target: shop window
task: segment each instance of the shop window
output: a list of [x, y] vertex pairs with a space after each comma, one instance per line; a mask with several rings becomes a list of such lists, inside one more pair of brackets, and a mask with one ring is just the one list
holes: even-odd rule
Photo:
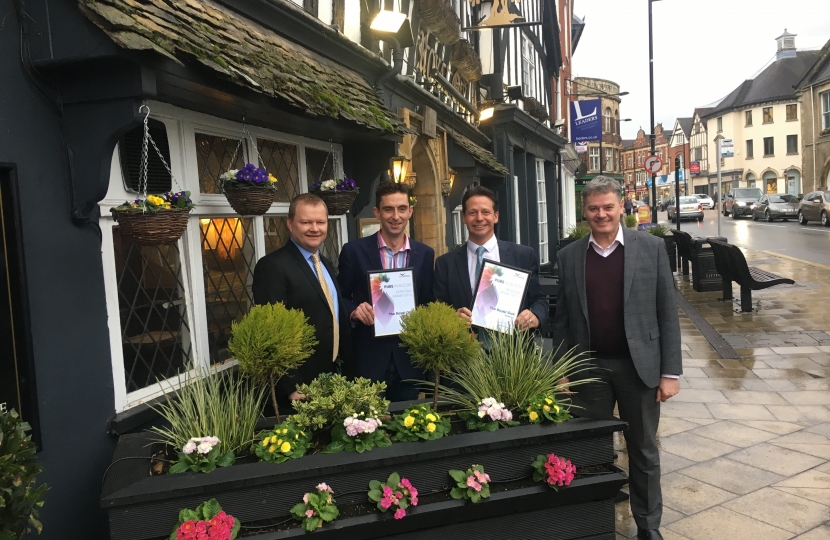
[[240, 140], [226, 137], [196, 133], [196, 152], [199, 183], [199, 192], [205, 194], [222, 194], [219, 182], [219, 176], [231, 169], [242, 169], [245, 165], [245, 144], [240, 145]]
[[258, 150], [264, 168], [278, 179], [276, 202], [290, 202], [300, 191], [298, 147], [295, 145], [283, 143], [265, 139], [257, 139]]
[[786, 141], [787, 145], [787, 154], [798, 154], [798, 135], [787, 135]]
[[764, 147], [764, 157], [774, 156], [774, 137], [767, 137], [763, 139]]
[[546, 195], [546, 184], [544, 166], [544, 160], [536, 160], [536, 174], [537, 196], [538, 218], [539, 252], [540, 264], [544, 264], [549, 262], [548, 218], [548, 213]]
[[231, 336], [231, 325], [235, 322], [239, 322], [253, 304], [252, 288], [253, 272], [256, 261], [254, 241], [253, 218], [200, 218], [201, 254], [203, 269], [205, 292], [205, 305], [210, 364], [222, 362], [232, 357], [226, 345]]
[[190, 361], [191, 335], [187, 312], [187, 299], [178, 244], [155, 246], [140, 246], [121, 234], [120, 227], [113, 227], [112, 232], [120, 325], [124, 375], [127, 392], [133, 392], [153, 385], [158, 381], [174, 376]]
[[[128, 191], [136, 193], [141, 192], [140, 179], [140, 166], [142, 158], [142, 146], [144, 127], [141, 125], [130, 130], [122, 136], [118, 144], [119, 154], [125, 187]], [[164, 193], [172, 190], [170, 174], [151, 144], [148, 144], [147, 165], [147, 193]], [[166, 128], [161, 121], [149, 119], [148, 126], [150, 135], [163, 156], [166, 163], [170, 164], [170, 153]]]
[[797, 110], [797, 104], [787, 104], [786, 107], [786, 121], [794, 121], [798, 119]]
[[763, 122], [764, 124], [773, 123], [773, 108], [771, 107], [766, 107], [764, 108], [763, 109]]
[[[265, 243], [265, 254], [268, 254], [284, 246], [290, 239], [290, 234], [287, 224], [287, 216], [267, 216], [263, 219]], [[323, 256], [327, 257], [336, 268], [338, 264], [341, 245], [341, 218], [329, 218], [328, 223], [327, 236], [320, 250]]]

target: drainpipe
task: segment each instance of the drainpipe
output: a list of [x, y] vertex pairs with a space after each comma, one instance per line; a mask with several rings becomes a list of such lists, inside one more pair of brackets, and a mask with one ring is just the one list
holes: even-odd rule
[[811, 120], [812, 142], [812, 158], [813, 180], [813, 191], [817, 190], [816, 178], [817, 180], [816, 161], [816, 147], [817, 143], [815, 135], [815, 120], [814, 97], [814, 93], [813, 91], [814, 85], [810, 85], [811, 109]]
[[384, 38], [392, 47], [392, 52], [393, 64], [392, 68], [379, 78], [375, 86], [376, 89], [382, 97], [384, 94], [384, 85], [400, 73], [403, 66], [403, 50], [397, 41], [391, 38]]

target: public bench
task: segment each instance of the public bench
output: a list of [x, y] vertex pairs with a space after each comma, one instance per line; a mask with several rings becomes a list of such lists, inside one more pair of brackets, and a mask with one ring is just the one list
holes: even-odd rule
[[716, 267], [723, 280], [723, 300], [732, 300], [732, 281], [738, 283], [741, 288], [741, 312], [752, 312], [752, 304], [751, 291], [760, 290], [783, 284], [795, 284], [794, 280], [787, 278], [753, 267], [748, 266], [745, 256], [737, 246], [711, 239], [709, 243], [713, 251]]
[[678, 230], [673, 230], [672, 233], [675, 237], [679, 256], [680, 256], [683, 276], [689, 276], [689, 262], [692, 256], [692, 246], [691, 248], [692, 239], [691, 235], [685, 232]]

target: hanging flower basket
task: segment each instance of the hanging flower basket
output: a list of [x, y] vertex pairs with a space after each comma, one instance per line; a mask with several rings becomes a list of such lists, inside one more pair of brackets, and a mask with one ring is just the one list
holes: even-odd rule
[[262, 168], [258, 168], [252, 164], [247, 164], [241, 170], [230, 170], [220, 176], [220, 185], [231, 207], [239, 214], [243, 216], [260, 216], [265, 214], [270, 208], [276, 197], [276, 190], [277, 178]]
[[419, 4], [419, 14], [422, 24], [426, 25], [437, 40], [446, 45], [452, 45], [459, 41], [461, 23], [453, 8], [444, 0], [422, 0]]
[[451, 56], [452, 66], [456, 68], [461, 76], [469, 83], [479, 81], [482, 76], [482, 63], [472, 44], [468, 40], [461, 39], [452, 45]]
[[318, 181], [310, 187], [310, 192], [321, 197], [326, 204], [330, 215], [341, 215], [347, 213], [350, 209], [359, 191], [355, 181], [351, 179], [345, 178], [338, 183], [334, 180]]
[[186, 231], [188, 223], [188, 216], [193, 207], [189, 192], [184, 192], [172, 193], [172, 192], [157, 196], [150, 195], [144, 200], [138, 199], [131, 203], [127, 202], [117, 207], [111, 209], [114, 219], [119, 223], [122, 236], [128, 237], [137, 244], [147, 246], [170, 244], [175, 243]]
[[547, 110], [544, 105], [534, 98], [528, 98], [524, 100], [524, 110], [531, 116], [541, 121], [549, 120], [549, 114]]

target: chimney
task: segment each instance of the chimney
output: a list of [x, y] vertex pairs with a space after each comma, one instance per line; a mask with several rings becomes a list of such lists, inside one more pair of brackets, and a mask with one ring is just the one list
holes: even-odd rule
[[796, 57], [796, 51], [794, 39], [797, 36], [788, 32], [785, 27], [783, 34], [776, 38], [777, 46], [776, 60], [783, 58], [792, 57]]

